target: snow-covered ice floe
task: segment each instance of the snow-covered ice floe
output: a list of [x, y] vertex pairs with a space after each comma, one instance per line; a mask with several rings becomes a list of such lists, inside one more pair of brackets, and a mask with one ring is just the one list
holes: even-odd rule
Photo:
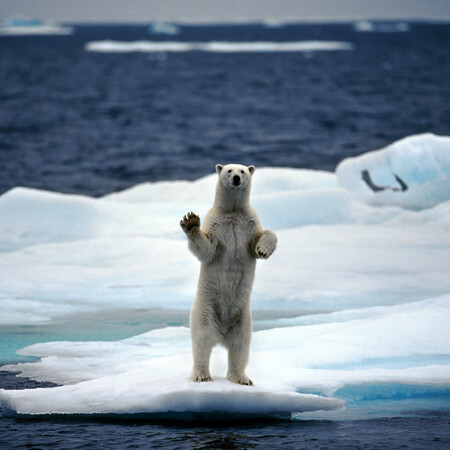
[[[37, 366], [28, 367], [39, 380], [48, 377], [66, 385], [49, 389], [36, 389], [24, 391], [0, 391], [0, 400], [5, 413], [11, 415], [29, 415], [33, 416], [71, 414], [96, 416], [100, 415], [141, 416], [152, 419], [211, 420], [250, 418], [290, 418], [292, 410], [298, 412], [335, 409], [343, 406], [342, 400], [307, 394], [300, 394], [293, 390], [279, 387], [277, 382], [274, 386], [269, 383], [261, 383], [254, 388], [236, 385], [219, 376], [211, 383], [192, 383], [189, 379], [190, 361], [189, 330], [185, 328], [167, 328], [115, 343], [64, 343], [65, 350], [56, 343], [39, 345], [24, 351], [34, 353], [48, 353]], [[221, 354], [221, 359], [216, 361], [220, 366], [225, 357]]]
[[[168, 327], [114, 342], [52, 342], [35, 344], [20, 350], [20, 354], [36, 357], [40, 360], [1, 367], [34, 380], [54, 382], [62, 386], [20, 391], [0, 390], [0, 402], [6, 414], [45, 416], [55, 414], [141, 416], [150, 418], [207, 419], [317, 417], [360, 417], [364, 415], [389, 415], [405, 409], [448, 409], [450, 394], [450, 327], [450, 138], [430, 135], [412, 136], [383, 149], [343, 161], [335, 173], [294, 169], [258, 168], [253, 179], [252, 202], [265, 226], [278, 232], [279, 246], [271, 260], [259, 262], [251, 305], [254, 311], [265, 311], [266, 320], [256, 320], [248, 372], [256, 387], [239, 386], [226, 381], [226, 352], [220, 348], [214, 349], [211, 366], [214, 383], [190, 383], [191, 360], [189, 330], [184, 327]], [[180, 181], [141, 184], [125, 191], [95, 198], [16, 188], [0, 196], [0, 323], [5, 326], [50, 323], [84, 312], [98, 315], [100, 329], [102, 311], [160, 308], [188, 310], [193, 302], [199, 266], [189, 251], [178, 222], [189, 209], [203, 216], [212, 204], [216, 176], [211, 175], [192, 182]]]

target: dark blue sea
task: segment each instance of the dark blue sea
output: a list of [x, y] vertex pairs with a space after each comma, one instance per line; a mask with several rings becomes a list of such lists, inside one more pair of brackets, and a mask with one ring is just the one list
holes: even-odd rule
[[[260, 166], [298, 167], [331, 170], [344, 158], [382, 147], [402, 137], [423, 132], [450, 135], [450, 25], [413, 24], [408, 32], [378, 33], [355, 32], [353, 25], [289, 25], [273, 28], [261, 25], [181, 27], [177, 36], [151, 35], [147, 26], [77, 26], [72, 36], [0, 36], [0, 193], [18, 185], [97, 196], [147, 181], [175, 179], [194, 179], [212, 172], [215, 163], [238, 162]], [[263, 41], [276, 42], [317, 40], [348, 42], [355, 46], [352, 51], [235, 53], [191, 51], [174, 53], [100, 53], [84, 51], [88, 42], [105, 40], [122, 41], [160, 40], [196, 42], [223, 41]]]
[[[18, 185], [60, 192], [99, 196], [148, 181], [194, 179], [213, 172], [214, 164], [234, 162], [264, 166], [333, 170], [342, 159], [382, 147], [406, 136], [426, 132], [450, 136], [450, 24], [411, 23], [396, 30], [394, 26], [368, 32], [357, 31], [352, 24], [180, 26], [175, 35], [152, 33], [148, 26], [75, 25], [72, 36], [0, 36], [0, 194]], [[219, 424], [106, 420], [21, 420], [0, 416], [0, 448], [346, 448], [450, 448], [449, 413], [429, 410], [408, 412], [398, 417], [341, 421], [248, 422]], [[252, 42], [279, 43], [321, 41], [346, 43], [348, 48], [340, 50], [284, 52], [273, 46], [273, 51], [206, 51], [196, 48], [185, 51], [105, 52], [87, 51], [88, 43], [101, 41], [130, 42], [134, 41], [202, 43], [218, 42], [237, 43]], [[41, 385], [0, 371], [0, 389], [34, 388]], [[36, 335], [31, 340], [39, 343], [42, 336]]]

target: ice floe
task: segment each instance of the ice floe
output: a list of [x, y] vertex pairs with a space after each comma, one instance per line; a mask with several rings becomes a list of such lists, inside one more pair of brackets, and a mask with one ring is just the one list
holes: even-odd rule
[[[406, 305], [361, 310], [332, 318], [328, 315], [322, 323], [303, 324], [254, 332], [251, 359], [248, 369], [257, 387], [238, 386], [226, 380], [226, 355], [223, 349], [214, 350], [211, 365], [214, 382], [195, 384], [188, 380], [191, 365], [189, 329], [182, 327], [160, 329], [118, 342], [54, 342], [39, 344], [23, 349], [20, 353], [41, 357], [38, 362], [7, 366], [3, 370], [20, 371], [22, 375], [37, 380], [64, 384], [59, 387], [20, 391], [0, 391], [0, 401], [7, 414], [32, 415], [67, 414], [88, 415], [147, 414], [149, 418], [176, 418], [186, 420], [205, 418], [220, 420], [240, 417], [289, 418], [293, 414], [340, 409], [344, 403], [332, 395], [347, 386], [369, 386], [391, 383], [404, 385], [437, 386], [449, 384], [450, 370], [443, 355], [448, 354], [449, 333], [447, 324], [450, 318], [449, 295]], [[320, 396], [301, 393], [321, 392]], [[306, 318], [298, 318], [300, 324]]]
[[261, 41], [239, 42], [216, 41], [206, 42], [166, 41], [161, 42], [149, 41], [139, 41], [127, 42], [106, 40], [104, 41], [93, 41], [86, 44], [85, 51], [108, 53], [119, 53], [142, 52], [146, 53], [161, 52], [179, 52], [198, 51], [218, 53], [279, 52], [303, 52], [326, 51], [333, 51], [354, 50], [353, 43], [336, 41], [301, 41], [279, 42]]
[[32, 19], [21, 17], [12, 17], [12, 18], [5, 20], [0, 23], [0, 35], [17, 36], [42, 35], [71, 35], [73, 32], [73, 27], [61, 25], [52, 21], [43, 21], [39, 19]]
[[[336, 414], [350, 414], [357, 398], [382, 399], [384, 412], [388, 409], [386, 397], [408, 397], [408, 408], [442, 405], [448, 397], [449, 373], [450, 251], [450, 138], [422, 135], [406, 138], [383, 149], [343, 161], [335, 173], [283, 168], [257, 168], [253, 181], [252, 202], [265, 226], [276, 230], [280, 245], [271, 260], [259, 262], [251, 304], [254, 311], [266, 310], [265, 320], [256, 321], [248, 372], [256, 384], [255, 388], [234, 385], [225, 380], [226, 351], [215, 348], [211, 365], [214, 382], [199, 385], [188, 382], [191, 365], [189, 330], [183, 327], [171, 327], [112, 342], [52, 342], [28, 346], [20, 354], [38, 357], [40, 361], [3, 367], [26, 377], [63, 384], [56, 388], [0, 392], [1, 404], [7, 413], [43, 415], [52, 414], [141, 414], [156, 418], [194, 418], [281, 417], [336, 409]], [[177, 222], [190, 209], [204, 216], [213, 202], [215, 174], [193, 181], [147, 183], [99, 198], [54, 193], [18, 187], [0, 196], [0, 325], [11, 326], [39, 324], [78, 314], [157, 308], [185, 311], [192, 305], [199, 266], [190, 252]], [[270, 317], [270, 311], [286, 312], [285, 318]], [[346, 400], [348, 410], [342, 410], [339, 395]]]

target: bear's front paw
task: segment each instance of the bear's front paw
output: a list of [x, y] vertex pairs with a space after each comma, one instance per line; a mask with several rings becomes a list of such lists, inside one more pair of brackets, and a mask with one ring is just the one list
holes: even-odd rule
[[249, 386], [253, 386], [253, 381], [244, 374], [239, 374], [237, 375], [233, 374], [232, 374], [227, 376], [228, 380], [229, 380], [237, 384], [245, 385]]
[[186, 214], [180, 222], [180, 225], [183, 230], [187, 235], [194, 236], [197, 234], [200, 228], [200, 220], [199, 216], [192, 212]]
[[265, 259], [269, 258], [275, 250], [277, 242], [276, 235], [270, 231], [266, 231], [261, 237], [258, 242], [255, 248], [256, 255], [260, 258]]
[[263, 242], [259, 241], [257, 245], [255, 251], [256, 249], [256, 253], [259, 258], [265, 259], [269, 258], [275, 249], [275, 247], [273, 246], [268, 245]]
[[269, 250], [264, 246], [259, 244], [256, 247], [256, 252], [259, 258], [266, 259], [270, 256], [271, 252], [269, 254]]

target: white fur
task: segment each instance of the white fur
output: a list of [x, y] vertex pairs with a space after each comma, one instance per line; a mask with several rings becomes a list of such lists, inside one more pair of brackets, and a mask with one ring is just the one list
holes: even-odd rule
[[236, 383], [249, 385], [253, 384], [244, 372], [248, 361], [252, 324], [250, 297], [255, 273], [256, 259], [269, 257], [276, 248], [277, 238], [272, 231], [264, 230], [256, 213], [249, 203], [251, 179], [256, 168], [233, 164], [223, 166], [217, 165], [216, 170], [219, 175], [213, 208], [208, 212], [201, 228], [199, 217], [193, 213], [189, 213], [181, 220], [180, 225], [187, 236], [190, 250], [202, 262], [196, 297], [191, 313], [190, 322], [194, 364], [192, 376], [193, 381], [210, 381], [209, 362], [213, 346], [221, 344], [228, 349], [228, 379]]

